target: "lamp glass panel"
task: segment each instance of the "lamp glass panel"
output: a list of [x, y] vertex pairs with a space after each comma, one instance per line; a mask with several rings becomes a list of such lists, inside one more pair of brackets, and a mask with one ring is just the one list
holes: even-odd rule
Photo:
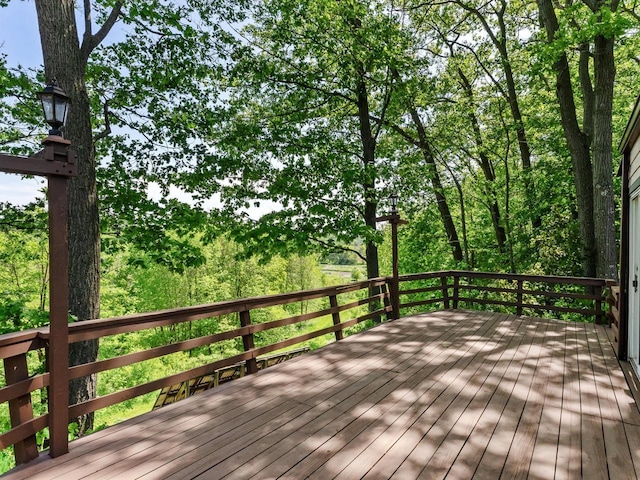
[[56, 121], [63, 125], [65, 124], [66, 120], [67, 112], [68, 108], [68, 104], [65, 98], [57, 97], [56, 95], [55, 102], [55, 117]]
[[45, 117], [45, 119], [48, 123], [54, 120], [55, 112], [53, 95], [43, 94], [45, 95], [41, 95], [41, 100]]

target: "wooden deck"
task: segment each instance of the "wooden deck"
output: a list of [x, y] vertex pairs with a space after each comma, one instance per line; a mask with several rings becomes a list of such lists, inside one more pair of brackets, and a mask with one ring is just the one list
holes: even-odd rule
[[602, 326], [492, 313], [450, 310], [404, 318], [382, 325], [280, 365], [150, 413], [72, 443], [70, 454], [54, 459], [43, 457], [6, 475], [10, 479], [192, 479], [304, 479], [393, 479], [435, 478], [468, 479], [528, 478], [537, 479], [568, 478], [620, 479], [637, 478], [640, 473], [640, 415]]

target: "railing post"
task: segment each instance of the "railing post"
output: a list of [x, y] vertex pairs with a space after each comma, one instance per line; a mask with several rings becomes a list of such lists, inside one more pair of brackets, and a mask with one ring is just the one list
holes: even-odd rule
[[450, 306], [449, 289], [448, 284], [448, 280], [446, 275], [440, 276], [441, 280], [444, 308], [449, 310]]
[[[252, 350], [255, 348], [253, 332], [242, 336], [243, 340], [243, 344], [245, 352]], [[251, 325], [250, 310], [243, 310], [239, 312], [240, 316], [240, 322], [242, 327], [245, 327]], [[246, 361], [247, 371], [248, 374], [252, 374], [258, 372], [257, 363], [255, 357], [249, 359]]]
[[383, 303], [387, 311], [386, 312], [387, 321], [393, 320], [393, 306], [391, 303], [391, 298], [390, 287], [388, 281], [381, 286], [381, 291], [384, 295], [383, 299]]
[[[337, 326], [341, 324], [340, 312], [336, 309], [338, 309], [337, 295], [334, 294], [329, 296], [330, 304], [332, 311], [332, 315], [333, 325]], [[342, 328], [334, 332], [336, 341], [339, 341], [343, 339], [343, 332]], [[385, 299], [385, 305], [389, 301]]]
[[[31, 395], [28, 394], [13, 400], [9, 400], [9, 408], [11, 427], [14, 428], [29, 420], [33, 419], [33, 411], [31, 399]], [[29, 378], [27, 363], [26, 354], [22, 354], [17, 356], [4, 359], [5, 376], [7, 386]], [[38, 457], [38, 453], [36, 437], [32, 436], [14, 445], [14, 453], [16, 464], [26, 463]]]
[[398, 243], [398, 225], [401, 217], [394, 212], [394, 217], [391, 221], [392, 233], [392, 268], [393, 280], [391, 286], [391, 303], [393, 311], [393, 319], [400, 319], [399, 282], [399, 266]]
[[603, 286], [599, 285], [594, 288], [596, 297], [597, 295], [596, 304], [596, 313], [595, 324], [602, 324], [606, 323], [605, 316], [602, 306]]
[[517, 311], [517, 315], [522, 317], [523, 313], [523, 280], [518, 278], [517, 283], [517, 301], [516, 299], [517, 307], [516, 305]]
[[456, 274], [454, 274], [453, 296], [453, 308], [456, 309], [458, 308], [459, 300], [459, 276]]
[[69, 319], [68, 286], [67, 189], [67, 181], [66, 177], [51, 176], [48, 181], [49, 225], [50, 291], [50, 335], [47, 353], [48, 366], [50, 375], [49, 399], [50, 455], [55, 457], [68, 453], [69, 395], [69, 347], [68, 324]]
[[392, 319], [400, 319], [400, 302], [399, 297], [400, 293], [399, 288], [399, 279], [397, 278], [393, 278], [390, 287], [390, 292], [392, 311]]

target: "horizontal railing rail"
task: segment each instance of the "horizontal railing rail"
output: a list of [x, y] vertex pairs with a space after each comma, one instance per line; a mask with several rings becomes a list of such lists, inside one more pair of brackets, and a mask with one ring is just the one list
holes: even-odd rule
[[589, 320], [592, 316], [596, 322], [604, 323], [606, 316], [603, 306], [606, 302], [607, 296], [604, 290], [616, 283], [611, 280], [596, 278], [515, 274], [461, 271], [442, 271], [399, 276], [400, 284], [427, 283], [422, 286], [414, 286], [400, 290], [400, 308], [405, 310], [414, 307], [437, 304], [442, 304], [442, 308], [458, 308], [462, 305], [468, 308], [473, 308], [479, 305], [504, 307], [508, 311], [518, 315], [551, 312], [562, 318], [562, 314], [578, 316]]
[[[322, 335], [333, 334], [336, 340], [342, 340], [346, 329], [370, 319], [394, 318], [391, 295], [394, 278], [382, 277], [348, 284], [305, 291], [227, 301], [204, 305], [104, 319], [76, 322], [69, 325], [68, 344], [112, 336], [189, 325], [209, 319], [232, 317], [233, 326], [223, 331], [208, 330], [187, 338], [182, 338], [142, 350], [69, 367], [69, 378], [73, 379], [101, 373], [182, 352], [238, 341], [235, 353], [202, 365], [106, 394], [68, 407], [67, 414], [69, 421], [80, 416], [237, 364], [244, 361], [247, 375], [258, 371], [256, 357], [304, 343]], [[399, 276], [397, 280], [401, 287], [397, 301], [402, 312], [406, 314], [421, 311], [426, 307], [433, 309], [492, 307], [522, 315], [549, 313], [558, 316], [577, 315], [602, 321], [606, 317], [602, 307], [606, 299], [604, 290], [612, 283], [602, 279], [454, 271], [440, 271]], [[26, 463], [39, 455], [36, 434], [50, 425], [50, 411], [37, 416], [34, 412], [32, 394], [37, 391], [52, 393], [56, 386], [50, 385], [49, 372], [37, 373], [29, 372], [28, 359], [30, 352], [39, 351], [42, 357], [48, 357], [50, 334], [48, 327], [0, 336], [0, 356], [4, 363], [4, 387], [0, 388], [0, 404], [8, 404], [11, 428], [0, 434], [0, 450], [13, 446], [17, 463]], [[256, 322], [252, 316], [265, 309], [316, 300], [312, 311]], [[323, 317], [327, 318], [325, 325], [303, 333], [295, 331], [285, 338], [265, 342], [260, 336], [278, 328], [293, 326]]]

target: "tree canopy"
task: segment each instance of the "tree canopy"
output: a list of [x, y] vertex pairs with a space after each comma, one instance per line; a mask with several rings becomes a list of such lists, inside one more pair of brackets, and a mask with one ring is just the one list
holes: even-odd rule
[[[321, 0], [171, 1], [138, 0], [133, 2], [86, 1], [94, 14], [78, 37], [95, 151], [103, 249], [114, 251], [130, 242], [147, 249], [152, 258], [179, 271], [204, 259], [184, 238], [198, 231], [210, 240], [225, 232], [248, 247], [243, 252], [267, 257], [296, 252], [352, 250], [354, 240], [368, 246], [354, 253], [369, 263], [369, 275], [378, 272], [376, 246], [383, 240], [374, 220], [388, 209], [387, 197], [393, 190], [400, 195], [403, 214], [412, 219], [404, 240], [415, 247], [405, 265], [459, 265], [472, 268], [615, 276], [615, 138], [621, 131], [638, 89], [635, 53], [638, 14], [629, 4], [583, 1], [564, 4], [495, 1], [379, 2]], [[43, 77], [15, 66], [14, 60], [2, 58], [2, 144], [28, 151], [39, 119], [30, 97]], [[176, 189], [190, 195], [191, 202], [168, 198]], [[249, 212], [266, 204], [273, 210], [257, 218]], [[106, 34], [114, 23], [123, 31], [115, 41]], [[162, 199], [148, 196], [152, 186], [160, 187]]]

